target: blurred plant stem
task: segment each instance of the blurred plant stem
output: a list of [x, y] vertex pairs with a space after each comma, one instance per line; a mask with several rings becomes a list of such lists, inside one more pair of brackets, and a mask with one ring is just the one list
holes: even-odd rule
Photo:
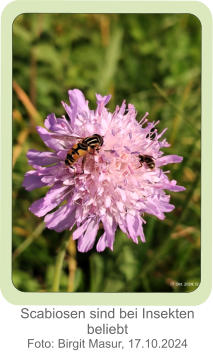
[[36, 106], [36, 84], [37, 72], [37, 68], [36, 53], [34, 48], [33, 46], [31, 50], [30, 63], [30, 98], [33, 105]]
[[66, 248], [68, 243], [67, 237], [65, 236], [59, 249], [58, 254], [56, 258], [56, 260], [54, 272], [52, 290], [53, 292], [57, 292], [59, 291], [61, 275], [64, 260], [66, 252]]
[[36, 126], [37, 125], [42, 125], [42, 119], [40, 115], [33, 104], [32, 103], [30, 99], [23, 89], [19, 86], [17, 82], [14, 79], [13, 84], [13, 88], [17, 95], [19, 99], [22, 103], [26, 109], [30, 117], [31, 125], [34, 129]]
[[[27, 139], [27, 138], [31, 131], [35, 130], [36, 125], [42, 125], [42, 119], [40, 115], [36, 109], [28, 96], [24, 91], [18, 84], [16, 81], [13, 81], [13, 88], [17, 95], [19, 99], [22, 103], [26, 109], [29, 114], [30, 118], [30, 126], [25, 127], [20, 133], [17, 139], [17, 143], [13, 148], [13, 158], [12, 163], [13, 167], [15, 166], [16, 162], [20, 155], [23, 149], [23, 146]], [[35, 94], [34, 93], [33, 98], [35, 98]]]
[[121, 53], [123, 35], [123, 31], [119, 26], [114, 32], [112, 36], [112, 39], [109, 45], [106, 49], [105, 60], [105, 64], [104, 68], [101, 64], [100, 70], [100, 74], [97, 78], [97, 89], [102, 92], [107, 91], [108, 88], [112, 86], [113, 80], [113, 78], [116, 73], [118, 66]]
[[30, 132], [30, 129], [28, 128], [24, 128], [19, 134], [17, 140], [17, 144], [13, 146], [12, 166], [14, 167], [18, 158], [20, 155], [23, 149], [23, 146], [26, 141], [27, 138]]
[[[37, 73], [37, 60], [36, 47], [37, 46], [33, 45], [30, 50], [30, 66], [29, 71], [30, 69], [29, 78], [29, 89], [30, 97], [32, 104], [36, 107], [37, 90], [36, 86], [38, 74]], [[38, 42], [39, 39], [42, 34], [43, 30], [43, 14], [39, 14], [38, 16], [33, 15], [32, 22], [33, 42]]]
[[66, 255], [66, 250], [68, 253], [68, 267], [69, 271], [68, 284], [67, 291], [71, 293], [74, 289], [74, 284], [75, 274], [77, 266], [76, 257], [76, 244], [72, 237], [72, 234], [68, 237], [66, 232], [65, 235], [62, 241], [62, 243], [57, 256], [55, 266], [53, 280], [52, 291], [57, 292], [60, 290], [60, 284], [61, 274], [63, 267], [64, 260]]
[[68, 261], [68, 270], [69, 268], [68, 284], [67, 291], [69, 292], [73, 292], [74, 288], [75, 273], [77, 268], [76, 253], [76, 241], [73, 240], [72, 235], [69, 238], [67, 246], [68, 256], [69, 254]]
[[13, 261], [30, 246], [33, 241], [40, 236], [43, 231], [45, 227], [45, 223], [43, 222], [41, 222], [35, 229], [32, 234], [27, 237], [25, 241], [22, 242], [18, 248], [14, 251], [13, 256]]

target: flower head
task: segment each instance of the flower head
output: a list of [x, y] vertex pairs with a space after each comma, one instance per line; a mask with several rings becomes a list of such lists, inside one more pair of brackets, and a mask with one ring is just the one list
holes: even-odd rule
[[[145, 213], [154, 215], [163, 221], [166, 212], [170, 212], [174, 209], [174, 205], [170, 204], [170, 195], [166, 194], [165, 190], [179, 192], [185, 188], [177, 185], [175, 180], [169, 180], [166, 174], [161, 167], [166, 164], [180, 162], [182, 161], [182, 157], [175, 155], [164, 156], [160, 149], [169, 146], [166, 139], [160, 140], [166, 129], [159, 134], [156, 128], [157, 123], [148, 121], [146, 113], [143, 119], [138, 123], [134, 106], [130, 104], [126, 107], [125, 101], [112, 113], [107, 110], [106, 106], [112, 96], [96, 95], [97, 101], [97, 110], [90, 110], [83, 94], [80, 90], [75, 89], [68, 92], [70, 105], [62, 102], [68, 116], [68, 121], [64, 116], [58, 118], [53, 114], [48, 115], [45, 121], [45, 128], [37, 127], [38, 132], [45, 145], [53, 151], [40, 152], [36, 150], [29, 150], [27, 156], [30, 164], [34, 169], [25, 174], [23, 185], [28, 191], [45, 186], [51, 186], [45, 197], [35, 201], [30, 207], [30, 211], [39, 217], [45, 216], [44, 221], [48, 228], [60, 232], [66, 229], [72, 230], [75, 224], [77, 229], [73, 232], [73, 239], [78, 239], [78, 251], [85, 252], [89, 250], [94, 246], [100, 222], [103, 226], [103, 233], [98, 240], [96, 247], [97, 251], [102, 251], [108, 246], [112, 251], [117, 226], [130, 238], [137, 244], [139, 237], [144, 243], [143, 225], [145, 221], [141, 215]], [[89, 147], [89, 143], [81, 145], [85, 138], [90, 137], [97, 133], [104, 141], [99, 148]], [[66, 162], [68, 153], [72, 155], [70, 167]]]

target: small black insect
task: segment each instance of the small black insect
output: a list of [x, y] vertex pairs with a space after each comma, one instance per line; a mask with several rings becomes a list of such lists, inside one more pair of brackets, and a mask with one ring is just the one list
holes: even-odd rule
[[142, 167], [144, 163], [146, 164], [148, 168], [152, 170], [153, 169], [155, 168], [155, 163], [153, 157], [149, 155], [139, 155], [140, 168], [141, 167]]
[[150, 131], [146, 136], [146, 138], [151, 138], [149, 139], [154, 140], [156, 136], [155, 128], [153, 127]]

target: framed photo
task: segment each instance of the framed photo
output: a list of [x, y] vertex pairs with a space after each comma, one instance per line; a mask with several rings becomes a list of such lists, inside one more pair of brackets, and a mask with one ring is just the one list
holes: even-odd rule
[[101, 2], [57, 2], [51, 3], [12, 3], [5, 10], [3, 16], [2, 55], [3, 61], [2, 124], [3, 168], [2, 217], [2, 291], [9, 301], [18, 304], [57, 304], [194, 305], [206, 300], [210, 289], [211, 210], [209, 201], [211, 178], [211, 86], [210, 82], [211, 64], [211, 51], [208, 40], [209, 15], [207, 8], [200, 3], [156, 2], [153, 12], [153, 2]]

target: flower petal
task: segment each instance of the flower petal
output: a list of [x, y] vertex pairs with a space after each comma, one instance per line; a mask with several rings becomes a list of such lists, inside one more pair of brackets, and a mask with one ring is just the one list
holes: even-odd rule
[[23, 183], [22, 184], [23, 188], [24, 186], [27, 191], [35, 190], [33, 189], [39, 188], [47, 185], [41, 181], [42, 176], [38, 175], [37, 171], [36, 170], [32, 170], [30, 171], [29, 171], [25, 174]]
[[45, 120], [45, 127], [49, 130], [56, 133], [64, 135], [71, 135], [72, 133], [72, 129], [69, 122], [67, 121], [65, 117], [63, 118], [56, 118], [55, 114], [54, 113], [50, 113]]
[[138, 230], [138, 235], [143, 243], [144, 241], [145, 243], [145, 238], [143, 230], [143, 226], [142, 223], [141, 218], [139, 218], [140, 224]]
[[27, 152], [27, 158], [30, 160], [28, 161], [30, 165], [38, 165], [42, 166], [49, 165], [55, 163], [59, 161], [57, 154], [52, 152], [42, 152], [31, 149]]
[[87, 229], [88, 225], [88, 224], [91, 220], [89, 219], [86, 221], [79, 227], [75, 230], [72, 236], [73, 238], [73, 240], [75, 240], [81, 237]]
[[78, 241], [78, 251], [82, 252], [86, 252], [90, 250], [93, 247], [96, 237], [99, 226], [99, 221], [95, 220], [91, 220], [84, 235], [82, 235], [80, 239]]
[[100, 252], [104, 251], [107, 246], [106, 235], [105, 231], [102, 236], [99, 238], [96, 248], [97, 251]]
[[111, 97], [111, 95], [103, 96], [99, 95], [101, 94], [96, 94], [97, 103], [97, 107], [96, 111], [98, 114], [99, 115], [100, 115], [102, 111], [106, 104], [110, 101]]
[[62, 150], [64, 149], [63, 144], [64, 143], [60, 140], [53, 137], [56, 136], [52, 133], [48, 132], [45, 128], [38, 126], [36, 128], [39, 135], [47, 147], [48, 147], [56, 151]]
[[137, 236], [139, 231], [139, 226], [140, 224], [137, 216], [134, 216], [130, 214], [127, 214], [126, 217], [127, 226], [129, 233], [130, 236], [135, 243], [139, 243], [138, 242]]
[[66, 106], [66, 112], [68, 109], [68, 114], [73, 123], [75, 121], [77, 114], [80, 114], [85, 113], [89, 114], [88, 101], [86, 101], [84, 95], [81, 91], [77, 89], [73, 89], [68, 91], [69, 99], [70, 103], [70, 107]]
[[101, 218], [103, 224], [106, 235], [106, 237], [107, 247], [108, 247], [112, 250], [113, 250], [113, 246], [115, 238], [115, 233], [117, 225], [115, 221], [113, 220], [112, 216], [108, 215], [104, 216], [103, 215], [102, 220]]
[[183, 157], [176, 155], [166, 155], [168, 156], [164, 156], [160, 158], [158, 158], [155, 162], [157, 167], [158, 166], [167, 165], [167, 164], [172, 163], [178, 163], [182, 161], [183, 159]]
[[164, 190], [169, 190], [174, 192], [178, 192], [186, 190], [186, 188], [182, 186], [176, 185], [176, 181], [173, 182], [173, 181], [169, 182], [168, 184], [164, 184]]
[[44, 220], [47, 227], [47, 228], [55, 230], [56, 232], [60, 232], [65, 230], [67, 229], [71, 230], [74, 225], [76, 221], [75, 216], [76, 206], [72, 205], [69, 203], [67, 203], [54, 212], [45, 216]]
[[48, 212], [55, 208], [57, 206], [63, 201], [64, 201], [70, 191], [70, 188], [66, 186], [62, 186], [62, 184], [60, 183], [55, 185], [47, 192], [46, 196], [34, 202], [33, 203], [29, 209], [32, 213], [39, 217], [43, 216]]

